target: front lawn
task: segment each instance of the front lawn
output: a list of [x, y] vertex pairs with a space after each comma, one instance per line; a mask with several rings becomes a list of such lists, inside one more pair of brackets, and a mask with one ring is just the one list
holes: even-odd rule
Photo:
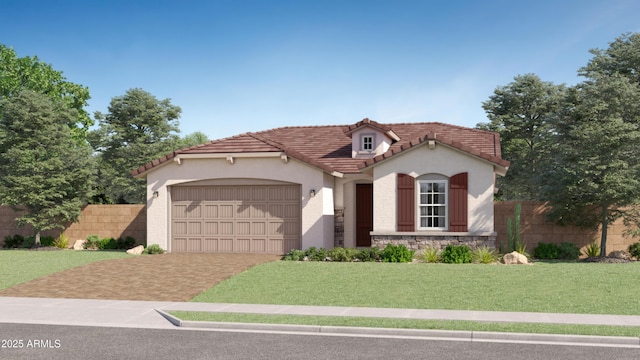
[[0, 250], [0, 290], [31, 280], [61, 271], [93, 262], [128, 257], [133, 256], [122, 252], [100, 251], [78, 251], [68, 250], [46, 251], [12, 250]]
[[425, 264], [290, 262], [281, 261], [260, 265], [227, 280], [192, 299], [199, 302], [275, 304], [376, 307], [497, 311], [570, 313], [640, 315], [640, 298], [638, 294], [638, 280], [640, 276], [640, 262], [621, 264], [575, 263], [537, 263], [530, 266]]

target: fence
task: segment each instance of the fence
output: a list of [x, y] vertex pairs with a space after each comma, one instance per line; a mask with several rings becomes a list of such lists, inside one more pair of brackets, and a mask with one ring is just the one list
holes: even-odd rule
[[[541, 242], [558, 244], [564, 242], [571, 242], [582, 248], [595, 240], [600, 244], [600, 231], [585, 230], [574, 226], [563, 226], [547, 221], [546, 216], [550, 208], [545, 203], [539, 202], [494, 202], [494, 228], [498, 235], [496, 241], [500, 244], [507, 244], [507, 218], [514, 218], [514, 211], [516, 204], [521, 203], [521, 241], [526, 242], [528, 251], [532, 253], [533, 249]], [[627, 237], [623, 235], [625, 228], [621, 219], [608, 227], [607, 246], [607, 253], [620, 250], [627, 250], [629, 245], [640, 240], [636, 238]]]
[[[69, 236], [71, 246], [75, 240], [88, 238], [87, 236], [95, 234], [103, 238], [108, 237], [118, 238], [130, 236], [136, 239], [138, 244], [144, 244], [146, 240], [146, 214], [145, 205], [88, 205], [83, 208], [78, 221], [67, 226], [64, 230], [52, 230], [43, 232], [42, 235], [59, 236], [62, 231], [67, 236]], [[9, 207], [0, 207], [0, 245], [6, 236], [18, 234], [25, 236], [33, 235], [33, 230], [30, 226], [18, 227], [15, 223], [15, 219], [18, 215]]]

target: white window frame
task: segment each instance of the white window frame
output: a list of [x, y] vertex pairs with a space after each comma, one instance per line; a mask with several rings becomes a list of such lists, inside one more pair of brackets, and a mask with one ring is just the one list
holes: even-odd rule
[[[367, 152], [371, 152], [375, 151], [375, 134], [362, 134], [360, 139], [361, 144], [360, 145], [361, 151]], [[366, 140], [366, 139], [370, 139], [370, 143], [368, 144]], [[370, 149], [367, 149], [367, 145], [370, 145]]]
[[[420, 230], [447, 230], [449, 222], [449, 206], [448, 202], [449, 192], [449, 181], [442, 179], [426, 179], [417, 181], [417, 192], [416, 190], [417, 197], [416, 201], [417, 207], [417, 228]], [[427, 186], [430, 184], [437, 184], [445, 190], [436, 192], [438, 193], [430, 192], [422, 193], [422, 186], [423, 184]], [[444, 224], [442, 226], [423, 226], [422, 220], [427, 218], [427, 225], [428, 225], [428, 218], [434, 219], [436, 218], [443, 219]], [[429, 195], [439, 195], [443, 197], [443, 202], [439, 204], [429, 204]], [[439, 208], [438, 212], [444, 211], [444, 214], [434, 214], [433, 208]], [[423, 195], [425, 195], [427, 203], [422, 203]], [[429, 215], [427, 210], [431, 207], [433, 212]], [[425, 210], [425, 215], [423, 215], [423, 207]]]

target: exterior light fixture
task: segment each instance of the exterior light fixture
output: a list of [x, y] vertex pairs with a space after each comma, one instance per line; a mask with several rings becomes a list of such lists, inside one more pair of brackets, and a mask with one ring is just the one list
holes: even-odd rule
[[316, 193], [316, 190], [315, 189], [311, 189], [309, 192], [309, 196], [311, 197], [315, 197]]
[[159, 192], [158, 191], [154, 191], [153, 193], [153, 197], [156, 198], [160, 197], [159, 196]]

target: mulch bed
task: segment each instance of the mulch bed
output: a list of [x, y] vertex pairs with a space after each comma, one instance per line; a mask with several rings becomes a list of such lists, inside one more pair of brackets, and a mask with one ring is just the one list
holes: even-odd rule
[[65, 298], [132, 300], [165, 301], [187, 301], [222, 281], [261, 263], [278, 260], [281, 256], [258, 254], [237, 254], [170, 253], [159, 255], [146, 255], [121, 259], [99, 261], [43, 277], [0, 291], [0, 296], [23, 297]]
[[596, 263], [627, 263], [632, 262], [632, 260], [606, 256], [607, 257], [592, 257], [586, 258], [581, 260], [581, 262]]

